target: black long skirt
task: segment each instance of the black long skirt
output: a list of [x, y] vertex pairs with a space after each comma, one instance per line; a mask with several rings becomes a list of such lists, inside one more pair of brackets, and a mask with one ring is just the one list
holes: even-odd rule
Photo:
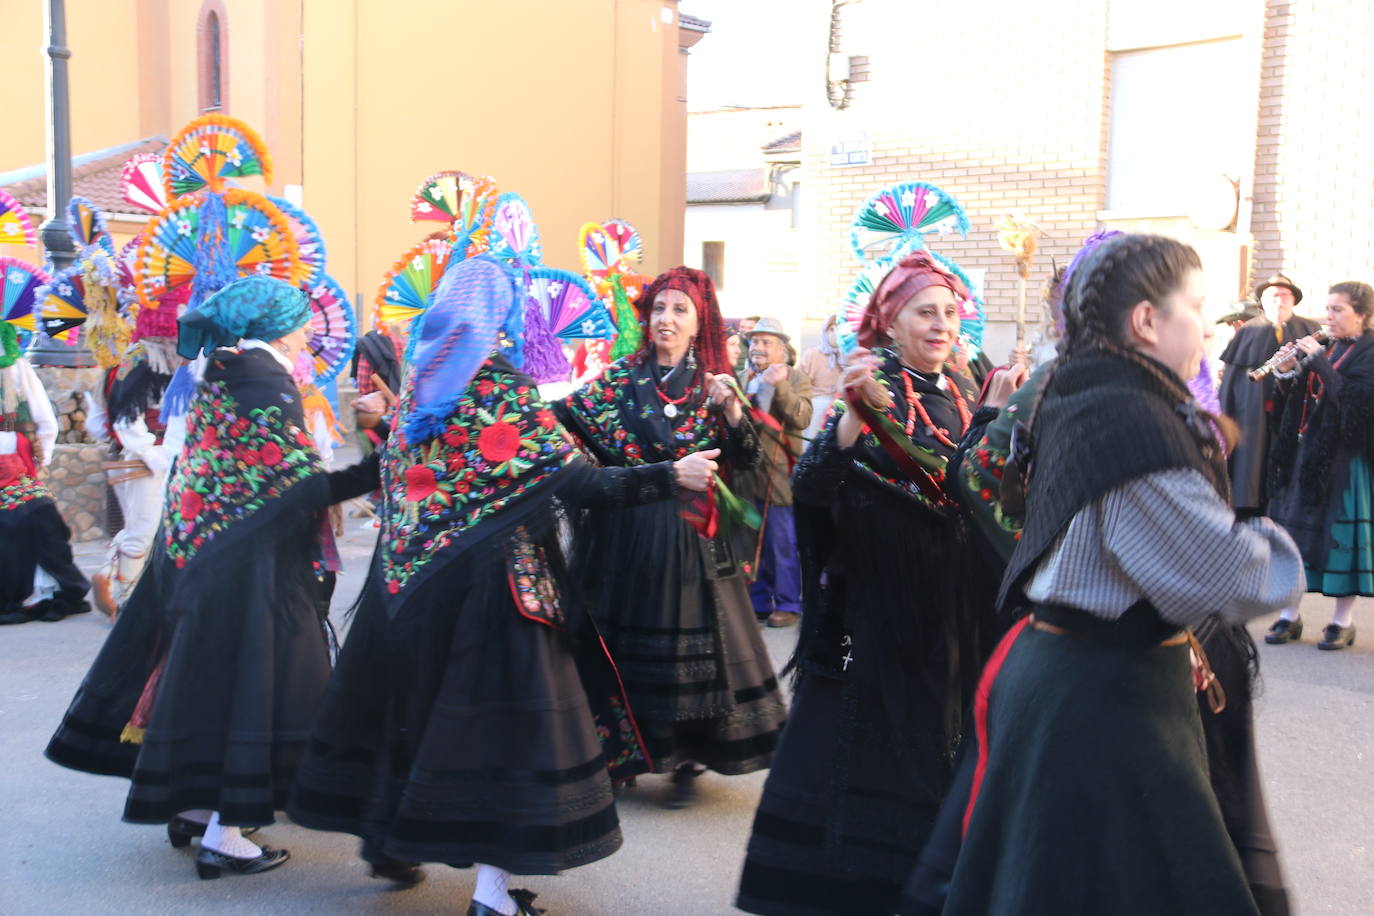
[[452, 865], [491, 864], [518, 874], [552, 874], [604, 858], [622, 843], [603, 744], [630, 722], [595, 718], [579, 675], [573, 640], [561, 630], [519, 615], [512, 599], [502, 552], [460, 555], [423, 582], [390, 620], [375, 567], [346, 640], [291, 799], [289, 814], [297, 823], [316, 829], [351, 833], [364, 839], [364, 858], [447, 863]]
[[1013, 630], [992, 657], [979, 692], [987, 691], [986, 711], [979, 713], [980, 775], [976, 773], [965, 836], [944, 909], [945, 914], [1061, 914], [1065, 913], [1254, 915], [1256, 906], [1208, 779], [1207, 761], [1187, 645], [1162, 646], [1155, 642], [1109, 642], [1089, 636], [1052, 634], [1023, 625]]
[[[313, 515], [284, 514], [195, 568], [191, 579], [160, 551], [154, 555], [77, 693], [47, 749], [48, 758], [71, 769], [131, 779], [123, 819], [138, 823], [163, 823], [185, 809], [208, 809], [220, 812], [222, 823], [241, 826], [269, 825], [285, 801], [330, 671], [327, 631], [316, 610], [318, 583], [312, 571]], [[141, 744], [121, 740], [154, 671], [164, 661]]]
[[694, 761], [731, 776], [768, 767], [787, 711], [749, 600], [747, 586], [724, 542], [704, 540], [679, 515], [679, 505], [672, 501], [595, 514], [577, 564], [592, 610], [622, 676], [636, 718], [647, 743], [655, 772], [665, 772], [686, 761]]

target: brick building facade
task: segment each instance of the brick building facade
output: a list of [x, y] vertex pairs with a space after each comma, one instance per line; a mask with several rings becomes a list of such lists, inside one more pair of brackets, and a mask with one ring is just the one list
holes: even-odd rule
[[[1374, 69], [1361, 54], [1374, 32], [1374, 11], [1357, 5], [1271, 0], [1157, 0], [1100, 0], [1071, 4], [1026, 4], [989, 0], [943, 5], [866, 0], [813, 5], [808, 15], [815, 20], [814, 44], [830, 41], [829, 96], [806, 99], [802, 177], [810, 219], [806, 318], [819, 319], [839, 304], [858, 267], [849, 249], [848, 228], [855, 209], [873, 192], [902, 180], [920, 179], [942, 186], [965, 206], [973, 227], [967, 238], [934, 238], [931, 246], [983, 278], [989, 318], [988, 349], [1002, 359], [1014, 339], [1017, 286], [1014, 264], [997, 244], [995, 223], [1006, 208], [1021, 210], [1045, 230], [1032, 281], [1030, 317], [1036, 321], [1039, 284], [1099, 226], [1170, 234], [1197, 246], [1207, 271], [1209, 310], [1220, 314], [1258, 278], [1281, 268], [1312, 293], [1305, 310], [1319, 316], [1325, 285], [1348, 278], [1374, 280], [1374, 244], [1361, 219], [1374, 203], [1374, 184], [1363, 154], [1374, 123]], [[834, 165], [831, 148], [847, 143], [866, 164]]]

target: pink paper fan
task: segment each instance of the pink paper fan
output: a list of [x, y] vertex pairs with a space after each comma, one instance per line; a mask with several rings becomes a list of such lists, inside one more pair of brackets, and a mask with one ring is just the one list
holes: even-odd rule
[[132, 157], [125, 163], [121, 175], [121, 192], [124, 200], [148, 212], [157, 213], [167, 205], [167, 196], [162, 177], [162, 156], [149, 153], [142, 153]]

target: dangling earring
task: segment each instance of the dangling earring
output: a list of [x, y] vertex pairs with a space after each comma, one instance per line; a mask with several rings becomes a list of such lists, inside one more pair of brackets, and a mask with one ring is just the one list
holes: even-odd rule
[[695, 338], [694, 336], [689, 344], [689, 350], [686, 359], [686, 367], [689, 373], [695, 372], [697, 365], [695, 357]]

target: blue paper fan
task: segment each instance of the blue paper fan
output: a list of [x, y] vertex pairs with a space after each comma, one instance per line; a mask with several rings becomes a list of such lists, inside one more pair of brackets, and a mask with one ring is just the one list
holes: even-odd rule
[[85, 280], [80, 266], [74, 266], [54, 276], [50, 282], [37, 291], [37, 307], [39, 323], [48, 337], [70, 343], [74, 341], [73, 332], [85, 322], [88, 312]]

